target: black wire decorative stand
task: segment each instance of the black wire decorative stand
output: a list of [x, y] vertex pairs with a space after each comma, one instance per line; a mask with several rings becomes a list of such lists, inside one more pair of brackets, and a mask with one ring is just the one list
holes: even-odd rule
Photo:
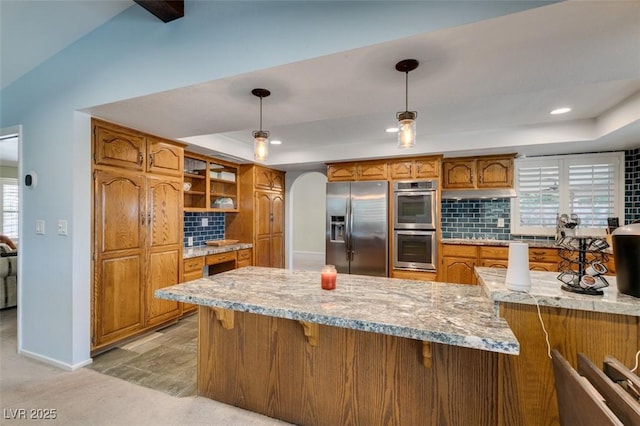
[[586, 288], [580, 285], [584, 277], [587, 276], [586, 270], [591, 263], [598, 262], [604, 264], [608, 261], [608, 255], [603, 251], [610, 246], [605, 239], [596, 237], [563, 236], [555, 243], [559, 248], [559, 255], [561, 259], [558, 269], [560, 273], [556, 278], [562, 282], [561, 290], [579, 294], [599, 296], [605, 294], [601, 289], [610, 285], [603, 275], [592, 275], [595, 283]]

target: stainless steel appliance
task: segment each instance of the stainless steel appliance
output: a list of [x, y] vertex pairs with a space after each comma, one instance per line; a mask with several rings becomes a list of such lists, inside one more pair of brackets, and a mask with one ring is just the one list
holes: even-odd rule
[[402, 269], [436, 270], [436, 232], [432, 230], [394, 230], [394, 242], [393, 246], [394, 256], [394, 267]]
[[393, 245], [393, 267], [397, 269], [435, 270], [437, 261], [436, 253], [437, 249], [436, 237], [437, 197], [438, 182], [434, 180], [415, 180], [413, 181], [400, 181], [394, 182], [393, 193], [393, 210], [394, 222]]
[[435, 229], [436, 223], [436, 210], [438, 181], [432, 180], [419, 180], [417, 181], [400, 181], [394, 182], [393, 198], [394, 214], [394, 229], [423, 229], [421, 230]]
[[364, 181], [362, 182], [327, 182], [327, 221], [326, 244], [326, 263], [335, 265], [338, 272], [343, 273], [379, 276], [388, 276], [388, 181]]

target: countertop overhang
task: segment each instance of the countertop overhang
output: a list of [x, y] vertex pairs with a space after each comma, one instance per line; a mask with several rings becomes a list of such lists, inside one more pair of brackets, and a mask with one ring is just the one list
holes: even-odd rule
[[519, 353], [519, 343], [505, 320], [495, 315], [493, 302], [488, 299], [479, 286], [417, 281], [379, 277], [339, 274], [336, 289], [329, 291], [320, 289], [320, 272], [296, 271], [276, 268], [246, 267], [158, 290], [154, 293], [157, 298], [314, 323], [470, 348], [515, 355]]
[[585, 295], [568, 292], [561, 289], [562, 284], [557, 278], [558, 272], [530, 271], [532, 287], [529, 292], [512, 291], [506, 288], [506, 269], [483, 267], [476, 267], [475, 272], [481, 286], [490, 300], [497, 302], [505, 302], [563, 308], [606, 313], [635, 316], [640, 316], [640, 298], [620, 293], [618, 290], [615, 276], [604, 276], [609, 283], [608, 287], [603, 288], [604, 295], [600, 296]]

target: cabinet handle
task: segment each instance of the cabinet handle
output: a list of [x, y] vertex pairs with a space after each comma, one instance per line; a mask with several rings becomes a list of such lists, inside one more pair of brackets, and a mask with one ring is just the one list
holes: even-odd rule
[[151, 213], [147, 213], [147, 222], [150, 226], [151, 222], [151, 215], [152, 217]]
[[474, 183], [474, 175], [472, 174], [470, 174], [470, 183]]
[[483, 183], [483, 174], [480, 174], [479, 177], [479, 183]]
[[149, 166], [153, 166], [154, 158], [154, 154], [149, 154]]
[[145, 216], [146, 216], [144, 212], [141, 212], [140, 215], [141, 223], [140, 223], [143, 227], [145, 224]]
[[140, 151], [138, 158], [138, 164], [141, 165], [143, 164], [144, 159], [144, 155]]

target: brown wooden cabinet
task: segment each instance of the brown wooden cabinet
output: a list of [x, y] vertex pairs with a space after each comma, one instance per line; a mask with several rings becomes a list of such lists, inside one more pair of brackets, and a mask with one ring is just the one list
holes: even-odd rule
[[[209, 211], [218, 212], [238, 212], [239, 191], [237, 182], [238, 176], [238, 166], [228, 162], [193, 153], [185, 153], [184, 160], [184, 182], [186, 186], [184, 190], [184, 211], [201, 212]], [[228, 204], [229, 199], [232, 204]]]
[[[508, 268], [508, 254], [509, 248], [505, 246], [464, 245], [444, 244], [443, 248], [442, 267], [439, 276], [439, 281], [470, 284], [476, 284], [476, 280], [473, 266]], [[547, 248], [529, 247], [529, 266], [531, 270], [554, 272], [558, 270], [559, 257], [557, 248]]]
[[444, 282], [477, 285], [474, 269], [477, 263], [477, 246], [455, 245], [442, 245], [442, 257], [441, 266], [438, 272], [438, 280]]
[[389, 175], [391, 180], [414, 179], [438, 178], [440, 174], [440, 157], [430, 157], [426, 158], [405, 159], [389, 162]]
[[253, 243], [253, 256], [252, 265], [284, 268], [284, 190], [285, 176], [283, 172], [256, 165], [240, 165], [240, 211], [233, 215], [227, 215], [225, 234], [227, 238]]
[[328, 165], [327, 173], [328, 177], [328, 181], [350, 181], [373, 180], [388, 180], [387, 161], [367, 161], [365, 162], [337, 163]]
[[183, 170], [183, 147], [174, 142], [126, 128], [110, 123], [93, 119], [93, 152], [94, 164], [150, 173], [174, 176], [182, 176]]
[[154, 290], [178, 283], [181, 277], [182, 257], [182, 148], [180, 144], [173, 145], [168, 141], [94, 119], [93, 146], [94, 157], [93, 172], [93, 261], [94, 266], [92, 298], [92, 354], [103, 350], [125, 339], [177, 318], [181, 312], [180, 303], [154, 299]]
[[169, 319], [179, 316], [181, 312], [180, 302], [155, 299], [154, 294], [155, 290], [179, 283], [181, 276], [180, 272], [182, 255], [183, 231], [181, 226], [183, 218], [182, 203], [182, 181], [148, 176], [147, 181], [147, 224], [146, 241], [147, 257], [146, 261], [147, 271], [145, 283], [147, 315], [145, 321], [145, 326], [152, 326]]
[[[94, 279], [92, 297], [92, 348], [125, 337], [142, 329], [144, 322], [144, 288], [145, 258], [144, 235], [146, 222], [145, 203], [145, 180], [143, 176], [124, 175], [107, 171], [95, 171], [94, 176]], [[117, 226], [109, 225], [117, 222]], [[122, 209], [123, 204], [128, 208]]]
[[501, 188], [513, 188], [514, 165], [513, 163], [514, 155], [508, 155], [474, 157], [448, 158], [442, 161], [443, 178], [442, 189], [478, 189]]

